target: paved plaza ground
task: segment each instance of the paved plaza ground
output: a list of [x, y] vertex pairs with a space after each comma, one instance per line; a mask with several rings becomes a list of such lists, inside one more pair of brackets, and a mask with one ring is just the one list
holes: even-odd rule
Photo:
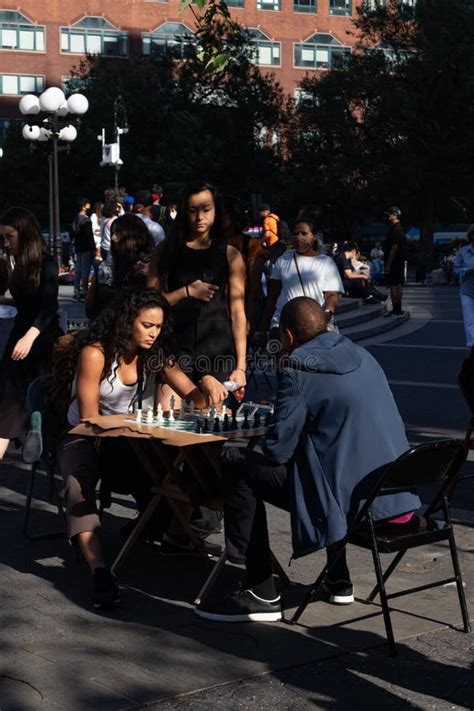
[[[30, 543], [20, 534], [28, 473], [13, 450], [1, 466], [0, 515], [0, 711], [56, 710], [69, 711], [139, 709], [285, 709], [474, 709], [474, 637], [459, 632], [460, 615], [455, 588], [450, 585], [392, 601], [394, 629], [399, 643], [397, 660], [388, 658], [380, 606], [361, 602], [375, 580], [369, 553], [352, 549], [348, 552], [358, 600], [343, 609], [320, 601], [308, 608], [297, 627], [283, 623], [223, 625], [202, 620], [193, 613], [192, 600], [212, 567], [212, 562], [162, 559], [156, 546], [139, 544], [120, 573], [123, 605], [115, 612], [99, 613], [90, 610], [87, 572], [63, 538]], [[463, 437], [469, 414], [456, 385], [456, 373], [466, 353], [457, 288], [448, 287], [406, 289], [406, 304], [423, 327], [416, 331], [402, 330], [388, 342], [373, 341], [365, 344], [385, 370], [413, 443], [444, 437]], [[453, 503], [459, 552], [471, 614], [474, 607], [474, 478], [460, 484]], [[448, 547], [439, 544], [409, 553], [389, 584], [393, 590], [451, 575]], [[287, 618], [322, 565], [323, 555], [318, 553], [292, 563], [288, 571], [295, 585], [284, 593]], [[119, 546], [119, 528], [135, 513], [130, 499], [114, 495], [113, 507], [104, 517], [104, 538], [108, 556], [112, 559]], [[272, 548], [285, 567], [291, 556], [288, 514], [269, 508]], [[48, 492], [42, 480], [35, 515], [35, 526], [56, 526], [58, 518], [46, 501]], [[241, 574], [238, 568], [227, 565], [219, 583], [230, 591]], [[474, 465], [468, 461], [463, 472], [474, 475]]]

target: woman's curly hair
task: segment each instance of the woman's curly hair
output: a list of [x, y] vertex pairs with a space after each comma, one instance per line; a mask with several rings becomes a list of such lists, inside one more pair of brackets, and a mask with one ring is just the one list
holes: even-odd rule
[[141, 310], [146, 309], [158, 308], [162, 309], [164, 318], [160, 334], [150, 349], [143, 349], [139, 351], [139, 378], [152, 373], [157, 380], [161, 380], [163, 369], [173, 364], [174, 360], [172, 341], [172, 329], [169, 303], [156, 289], [126, 289], [121, 291], [117, 299], [96, 318], [85, 330], [78, 333], [72, 353], [73, 362], [76, 367], [80, 351], [87, 345], [100, 344], [105, 360], [102, 379], [106, 377], [112, 381], [116, 376], [116, 372], [111, 372], [114, 361], [120, 363], [129, 350], [132, 325]]

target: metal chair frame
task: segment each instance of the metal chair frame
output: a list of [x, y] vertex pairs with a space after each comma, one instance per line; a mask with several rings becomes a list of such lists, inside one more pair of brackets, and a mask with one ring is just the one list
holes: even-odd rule
[[[414, 447], [383, 469], [372, 473], [376, 481], [359, 512], [355, 515], [345, 538], [337, 544], [330, 564], [326, 564], [291, 619], [292, 625], [297, 622], [308, 605], [315, 600], [326, 578], [345, 549], [348, 543], [371, 550], [377, 583], [365, 601], [369, 605], [379, 593], [390, 656], [396, 656], [396, 648], [388, 601], [398, 597], [455, 582], [460, 605], [464, 632], [469, 633], [471, 629], [449, 506], [449, 498], [456, 483], [459, 471], [466, 458], [466, 450], [463, 440], [443, 440]], [[441, 482], [440, 488], [423, 514], [426, 519], [438, 513], [442, 513], [444, 526], [435, 530], [423, 529], [413, 532], [383, 534], [383, 527], [378, 531], [372, 515], [372, 506], [377, 496], [384, 492], [392, 491]], [[400, 562], [407, 550], [447, 539], [449, 544], [454, 576], [441, 580], [390, 594], [386, 593], [385, 584]], [[414, 475], [412, 471], [423, 463], [424, 458], [428, 464], [438, 463], [439, 468], [436, 473], [422, 470]], [[381, 564], [380, 553], [397, 553], [384, 573]]]

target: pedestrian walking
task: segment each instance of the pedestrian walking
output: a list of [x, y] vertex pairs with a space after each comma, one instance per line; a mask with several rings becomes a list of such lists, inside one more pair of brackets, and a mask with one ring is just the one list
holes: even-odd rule
[[385, 243], [384, 256], [384, 272], [386, 285], [389, 286], [392, 303], [392, 311], [387, 313], [386, 316], [391, 317], [396, 317], [403, 316], [402, 305], [402, 290], [405, 279], [404, 274], [407, 253], [406, 238], [400, 221], [401, 213], [400, 208], [394, 206], [388, 209], [386, 213], [387, 218], [390, 224]]
[[90, 201], [86, 198], [79, 198], [79, 212], [74, 221], [72, 226], [72, 230], [75, 252], [74, 299], [84, 301], [87, 295], [91, 267], [95, 257], [96, 251], [96, 247], [93, 232], [93, 228], [89, 213], [91, 206]]
[[54, 258], [46, 253], [44, 243], [37, 220], [31, 211], [18, 207], [11, 207], [0, 218], [0, 234], [3, 239], [8, 254], [12, 259], [13, 270], [9, 271], [8, 287], [15, 303], [17, 313], [0, 367], [0, 460], [4, 455], [10, 440], [24, 441], [29, 426], [29, 413], [26, 407], [26, 394], [28, 386], [36, 377], [50, 372], [53, 343], [62, 334], [58, 320], [58, 266]]

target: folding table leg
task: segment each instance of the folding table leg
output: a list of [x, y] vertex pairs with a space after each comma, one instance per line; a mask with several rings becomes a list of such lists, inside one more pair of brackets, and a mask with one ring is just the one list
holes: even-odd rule
[[140, 534], [145, 527], [161, 499], [161, 494], [154, 496], [143, 513], [140, 517], [137, 523], [115, 559], [111, 567], [111, 571], [115, 572], [120, 565], [122, 564], [137, 540]]
[[225, 548], [220, 557], [214, 566], [212, 571], [210, 575], [209, 575], [194, 601], [195, 605], [200, 605], [204, 597], [209, 590], [214, 586], [215, 582], [221, 571], [227, 559], [227, 554]]

